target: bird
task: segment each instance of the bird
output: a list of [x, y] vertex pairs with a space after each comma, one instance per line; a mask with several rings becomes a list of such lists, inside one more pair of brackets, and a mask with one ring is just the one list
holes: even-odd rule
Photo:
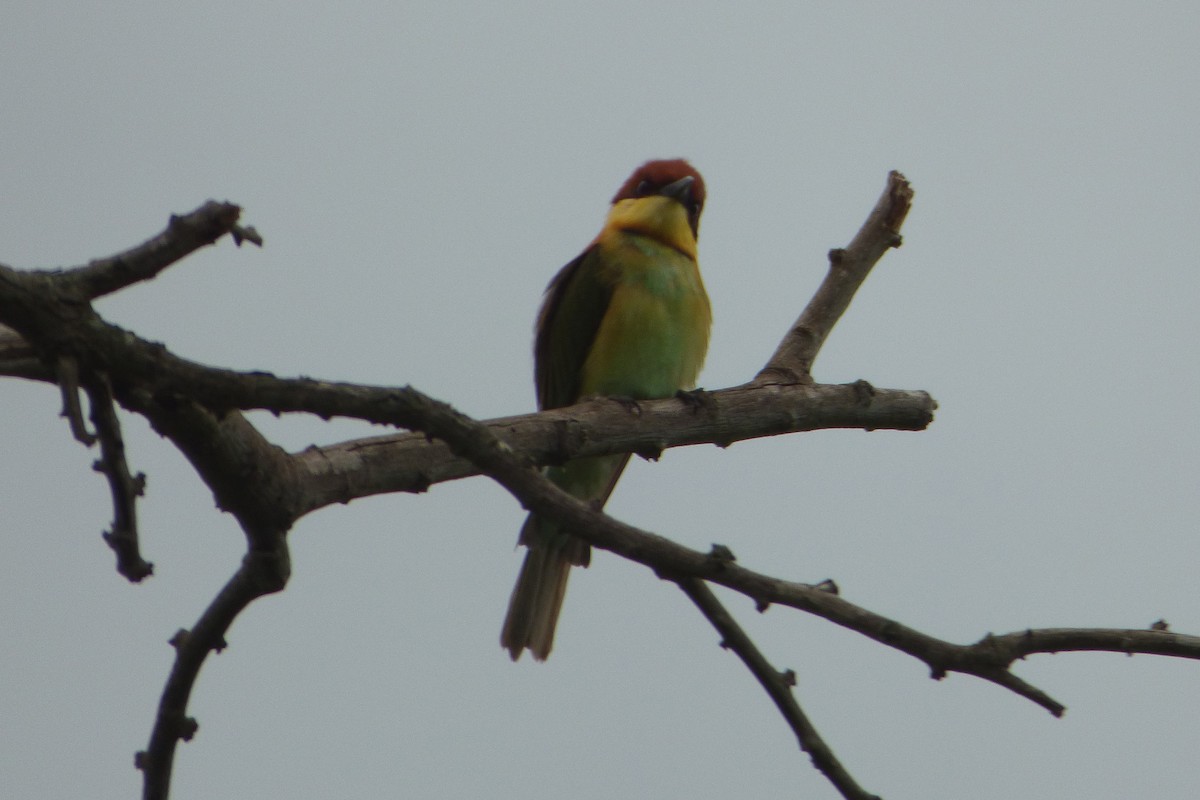
[[[543, 410], [569, 406], [591, 397], [611, 397], [627, 403], [669, 397], [694, 387], [707, 352], [713, 315], [697, 262], [698, 228], [707, 193], [702, 176], [686, 159], [651, 160], [637, 168], [616, 192], [601, 231], [581, 254], [563, 267], [550, 281], [536, 320], [534, 343], [534, 373], [538, 407]], [[501, 643], [514, 662], [528, 649], [537, 662], [549, 657], [571, 567], [590, 564], [590, 545], [552, 521], [531, 513], [520, 530], [518, 543], [527, 549], [502, 628]], [[543, 471], [554, 484], [597, 509], [603, 507], [629, 459], [629, 453], [575, 459]]]

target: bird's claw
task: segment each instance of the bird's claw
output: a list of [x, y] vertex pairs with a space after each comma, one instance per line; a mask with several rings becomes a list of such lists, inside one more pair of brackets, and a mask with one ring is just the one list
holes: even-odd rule
[[640, 416], [642, 411], [640, 403], [632, 397], [624, 396], [610, 396], [607, 398], [622, 406], [626, 411], [635, 416]]
[[701, 410], [710, 411], [714, 410], [716, 405], [711, 392], [700, 388], [689, 390], [678, 390], [675, 395], [684, 405], [689, 407], [695, 414]]

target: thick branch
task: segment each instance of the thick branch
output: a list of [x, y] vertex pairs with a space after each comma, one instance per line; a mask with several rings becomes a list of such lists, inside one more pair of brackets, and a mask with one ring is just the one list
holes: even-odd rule
[[55, 382], [55, 374], [38, 359], [33, 347], [15, 331], [0, 323], [0, 375], [52, 382]]
[[[792, 432], [834, 428], [922, 430], [930, 424], [936, 404], [926, 392], [876, 389], [861, 382], [850, 385], [781, 385], [743, 386], [706, 393], [706, 402], [695, 406], [672, 399], [640, 402], [636, 407], [601, 399], [562, 409], [493, 420], [487, 423], [503, 440], [538, 464], [562, 463], [570, 458], [616, 452], [635, 452], [653, 458], [669, 447], [705, 443], [727, 446], [737, 441]], [[420, 430], [424, 416], [439, 403], [411, 387], [381, 387], [217, 369], [182, 359], [158, 345], [96, 319], [88, 322], [92, 361], [107, 363], [115, 385], [137, 386], [143, 395], [193, 401], [215, 409], [262, 409], [277, 413], [306, 412], [325, 418], [340, 416]], [[478, 469], [421, 433], [366, 438], [296, 453], [295, 467], [305, 475], [301, 513], [372, 494], [399, 491], [421, 491], [435, 483], [479, 474]], [[17, 350], [16, 364], [25, 364], [24, 351]], [[8, 370], [0, 350], [0, 374]]]
[[[785, 433], [835, 428], [921, 430], [929, 424], [936, 404], [924, 391], [876, 390], [865, 402], [853, 386], [791, 386], [738, 387], [711, 392], [702, 410], [673, 399], [643, 402], [632, 410], [628, 405], [601, 399], [567, 408], [483, 422], [505, 443], [537, 465], [556, 464], [574, 458], [611, 453], [635, 452], [652, 458], [669, 447], [709, 443], [724, 447], [739, 441]], [[295, 453], [298, 468], [305, 473], [305, 501], [307, 511], [373, 494], [398, 491], [423, 491], [435, 483], [479, 474], [479, 468], [466, 459], [455, 456], [450, 447], [419, 432], [359, 439]]]
[[[188, 215], [173, 218], [164, 233], [123, 254], [63, 273], [15, 273], [0, 266], [0, 316], [11, 317], [42, 353], [75, 359], [83, 366], [108, 374], [113, 386], [174, 403], [185, 398], [220, 413], [236, 408], [310, 412], [326, 418], [340, 415], [422, 431], [424, 415], [438, 404], [411, 388], [370, 387], [214, 369], [182, 359], [99, 318], [77, 295], [92, 296], [156, 274], [175, 258], [236, 227], [237, 206], [210, 202]], [[766, 387], [716, 392], [699, 413], [671, 400], [643, 404], [633, 420], [626, 408], [605, 401], [546, 415], [495, 421], [505, 439], [540, 463], [556, 463], [580, 455], [631, 450], [652, 457], [671, 445], [706, 442], [724, 445], [746, 438], [830, 427], [922, 429], [930, 422], [934, 405], [926, 393], [874, 391], [860, 383], [852, 392], [845, 387], [815, 387], [810, 391]], [[410, 437], [385, 446], [382, 440], [362, 440], [298, 455], [297, 466], [306, 471], [304, 511], [376, 492], [423, 489], [430, 483], [474, 473], [462, 460], [451, 464], [447, 451]], [[876, 231], [882, 224], [894, 232], [903, 217], [881, 200], [863, 231]], [[412, 467], [368, 469], [403, 452], [415, 452]], [[17, 349], [18, 359], [6, 365], [0, 350], [0, 368], [29, 377], [28, 358]], [[884, 250], [866, 246], [877, 239], [862, 232], [850, 246], [878, 259]], [[828, 327], [845, 306], [825, 303], [820, 318]], [[811, 342], [814, 355], [824, 336]], [[119, 391], [124, 403], [133, 392]], [[888, 198], [903, 196], [898, 188]]]
[[147, 417], [154, 429], [177, 446], [213, 493], [218, 508], [234, 515], [246, 534], [250, 550], [272, 553], [281, 549], [283, 537], [300, 514], [299, 505], [303, 489], [296, 479], [296, 470], [289, 456], [280, 448], [268, 441], [237, 411], [219, 417], [201, 406], [174, 398], [166, 402], [142, 392], [136, 392], [122, 399], [127, 405]]

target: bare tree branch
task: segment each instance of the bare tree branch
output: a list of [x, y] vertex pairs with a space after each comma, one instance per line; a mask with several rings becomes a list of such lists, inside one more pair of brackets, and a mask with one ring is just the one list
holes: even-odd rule
[[253, 229], [241, 229], [237, 224], [241, 209], [234, 204], [209, 201], [195, 211], [179, 216], [172, 215], [165, 230], [140, 245], [110, 257], [91, 261], [87, 265], [66, 270], [43, 273], [54, 276], [65, 290], [91, 300], [112, 293], [140, 281], [150, 280], [165, 269], [196, 250], [214, 243], [224, 235], [234, 233], [238, 245], [243, 238], [261, 246], [262, 240]]
[[[567, 408], [493, 420], [487, 423], [507, 442], [539, 464], [554, 464], [578, 457], [616, 452], [635, 452], [652, 459], [669, 447], [705, 443], [726, 447], [738, 441], [783, 433], [837, 428], [923, 430], [931, 422], [936, 404], [926, 392], [869, 388], [862, 382], [850, 385], [772, 385], [735, 387], [706, 393], [706, 402], [698, 406], [671, 399], [641, 402], [635, 407], [600, 399]], [[421, 417], [435, 401], [410, 387], [371, 386], [217, 369], [178, 358], [161, 346], [97, 319], [86, 318], [76, 332], [58, 332], [80, 342], [89, 362], [105, 364], [114, 384], [139, 386], [151, 395], [185, 397], [220, 411], [233, 408], [308, 413], [325, 418], [339, 416], [419, 430]], [[478, 469], [421, 433], [367, 438], [298, 452], [297, 467], [308, 477], [303, 492], [306, 511], [382, 492], [423, 491], [434, 483], [479, 474]], [[28, 367], [28, 350], [14, 346], [12, 362], [0, 346], [0, 372], [35, 378]], [[50, 326], [51, 311], [38, 311], [34, 318]]]
[[[877, 260], [900, 242], [899, 231], [911, 204], [912, 189], [895, 171], [872, 213], [847, 249], [831, 251], [829, 275], [761, 373], [746, 386], [711, 392], [701, 405], [669, 399], [629, 405], [599, 400], [549, 412], [478, 422], [410, 387], [379, 387], [222, 370], [191, 362], [104, 321], [89, 304], [92, 299], [155, 276], [176, 260], [228, 233], [236, 241], [262, 242], [253, 228], [239, 227], [237, 206], [211, 202], [170, 222], [164, 232], [129, 251], [67, 271], [19, 272], [0, 264], [0, 320], [12, 328], [0, 328], [0, 374], [58, 383], [75, 436], [87, 441], [78, 392], [87, 391], [101, 451], [99, 469], [109, 477], [116, 512], [108, 539], [126, 576], [150, 574], [138, 551], [135, 504], [143, 478], [129, 474], [114, 401], [143, 416], [182, 451], [214, 494], [219, 507], [235, 516], [248, 539], [244, 562], [192, 627], [175, 636], [176, 660], [164, 689], [148, 748], [138, 756], [147, 798], [166, 798], [177, 742], [194, 734], [197, 723], [187, 715], [191, 689], [209, 653], [221, 651], [231, 621], [256, 598], [285, 588], [290, 572], [286, 533], [302, 515], [332, 503], [389, 491], [419, 491], [439, 481], [483, 473], [505, 487], [525, 508], [554, 519], [592, 544], [647, 566], [682, 587], [761, 683], [816, 764], [847, 798], [869, 798], [837, 760], [795, 702], [787, 679], [774, 670], [704, 583], [711, 580], [749, 597], [761, 611], [776, 603], [814, 614], [924, 661], [935, 679], [956, 671], [991, 681], [1060, 715], [1064, 706], [1010, 671], [1015, 661], [1034, 654], [1078, 650], [1148, 653], [1200, 660], [1200, 638], [1155, 630], [1047, 629], [986, 636], [970, 646], [945, 642], [853, 604], [827, 588], [775, 578], [691, 549], [608, 517], [563, 492], [543, 476], [537, 466], [605, 453], [632, 452], [654, 459], [666, 448], [703, 442], [724, 446], [749, 438], [825, 428], [920, 430], [930, 423], [935, 404], [925, 392], [876, 389], [862, 381], [846, 386], [814, 385], [809, 373], [822, 345]], [[266, 440], [240, 413], [250, 408], [348, 417], [405, 428], [414, 433], [366, 438], [289, 454]]]
[[[616, 520], [567, 494], [527, 464], [488, 428], [443, 405], [430, 411], [425, 431], [443, 440], [459, 455], [471, 460], [518, 499], [527, 510], [554, 519], [591, 544], [647, 566], [671, 580], [688, 577], [715, 582], [746, 595], [762, 609], [772, 604], [784, 605], [819, 616], [926, 662], [935, 680], [952, 671], [973, 675], [1014, 691], [1059, 716], [1065, 710], [1061, 704], [1007, 672], [1010, 665], [1023, 652], [1051, 652], [1076, 646], [1089, 637], [1104, 648], [1126, 653], [1145, 652], [1200, 660], [1200, 638], [1156, 630], [1138, 632], [1079, 629], [1075, 638], [1057, 635], [1040, 645], [1038, 631], [987, 638], [975, 645], [959, 645], [941, 640], [853, 604], [817, 586], [787, 581], [746, 569], [731, 560], [718, 559]], [[1032, 636], [1033, 644], [1022, 645], [1012, 639]]]
[[137, 498], [143, 494], [145, 486], [145, 474], [139, 473], [135, 476], [129, 470], [125, 455], [125, 447], [110, 384], [102, 374], [89, 381], [87, 389], [91, 411], [91, 416], [100, 444], [101, 457], [94, 463], [93, 468], [105, 475], [109, 482], [114, 508], [114, 521], [111, 531], [104, 533], [103, 538], [116, 554], [118, 572], [132, 582], [138, 582], [153, 573], [153, 564], [144, 560], [140, 552], [136, 507]]
[[1032, 655], [1065, 652], [1097, 652], [1102, 651], [1126, 654], [1141, 654], [1178, 657], [1192, 659], [1200, 658], [1200, 637], [1173, 633], [1163, 626], [1152, 626], [1145, 629], [1083, 629], [1075, 628], [1033, 629], [1001, 635], [989, 634], [970, 648], [982, 652], [988, 652], [995, 661], [1008, 665]]
[[[18, 272], [0, 264], [0, 317], [15, 330], [0, 331], [0, 357], [13, 375], [59, 381], [63, 388], [66, 408], [77, 436], [84, 429], [77, 399], [80, 385], [88, 392], [102, 453], [97, 468], [108, 476], [115, 507], [113, 530], [105, 538], [118, 554], [118, 569], [133, 581], [150, 573], [151, 567], [138, 553], [134, 498], [142, 492], [143, 477], [129, 474], [113, 399], [145, 415], [156, 429], [180, 448], [215, 494], [219, 506], [236, 517], [247, 535], [248, 551], [241, 567], [189, 632], [175, 636], [176, 661], [163, 692], [149, 746], [136, 759], [144, 774], [144, 797], [167, 797], [176, 742], [194, 735], [196, 723], [186, 715], [191, 689], [208, 653], [224, 648], [224, 635], [232, 621], [254, 598], [283, 589], [291, 571], [285, 535], [297, 516], [295, 472], [286, 453], [270, 444], [236, 411], [217, 415], [193, 402], [177, 384], [157, 382], [138, 369], [154, 371], [157, 355], [167, 359], [165, 348], [143, 341], [103, 321], [87, 301], [153, 276], [183, 256], [230, 232], [237, 238], [262, 243], [255, 230], [236, 226], [240, 211], [236, 206], [211, 202], [188, 215], [172, 218], [165, 232], [130, 251], [69, 271]], [[53, 373], [31, 366], [32, 357], [56, 365]]]
[[38, 359], [33, 347], [15, 331], [0, 323], [0, 375], [52, 382], [56, 381], [54, 372]]
[[[144, 415], [188, 456], [223, 508], [236, 516], [247, 535], [248, 553], [242, 566], [190, 631], [175, 636], [176, 662], [165, 687], [148, 748], [138, 756], [147, 798], [166, 797], [177, 741], [190, 738], [198, 725], [186, 715], [191, 689], [208, 653], [222, 650], [229, 623], [257, 596], [282, 589], [289, 575], [286, 532], [302, 513], [358, 491], [339, 484], [336, 494], [310, 492], [313, 477], [331, 475], [332, 454], [343, 456], [376, 444], [346, 443], [319, 453], [290, 456], [268, 444], [237, 410], [307, 411], [326, 418], [339, 415], [405, 427], [445, 441], [449, 451], [504, 483], [496, 469], [533, 481], [533, 494], [509, 487], [524, 503], [567, 498], [491, 430], [411, 388], [368, 387], [218, 370], [187, 361], [100, 319], [88, 301], [154, 275], [185, 254], [230, 232], [236, 241], [258, 239], [254, 230], [237, 227], [237, 206], [210, 203], [190, 215], [173, 218], [163, 234], [125, 253], [66, 272], [20, 273], [0, 265], [0, 317], [33, 344], [32, 354], [61, 366], [53, 377], [78, 400], [76, 365], [81, 369], [106, 450], [101, 461], [113, 489], [116, 517], [110, 541], [127, 564], [145, 565], [137, 553], [132, 501], [142, 486], [127, 473], [112, 398]], [[933, 402], [922, 393], [878, 393], [862, 382], [848, 387], [822, 387], [743, 389], [710, 395], [704, 404], [684, 406], [673, 401], [639, 405], [632, 420], [628, 408], [597, 402], [592, 409], [567, 409], [541, 422], [545, 460], [561, 461], [591, 452], [627, 448], [653, 458], [671, 444], [710, 441], [725, 446], [738, 439], [817, 427], [922, 428], [932, 419]], [[45, 377], [28, 367], [29, 356], [6, 335], [0, 351], [16, 357], [0, 365], [27, 377]], [[685, 577], [698, 601], [711, 594], [700, 581]], [[834, 760], [822, 758], [833, 780], [844, 782]], [[418, 489], [432, 481], [430, 469], [408, 484]], [[626, 533], [654, 542], [667, 542], [630, 528]], [[82, 431], [82, 413], [71, 415], [67, 404], [77, 433]], [[520, 427], [520, 420], [504, 420], [509, 433]], [[621, 432], [632, 428], [637, 432], [624, 442]]]
[[56, 379], [60, 388], [63, 405], [60, 415], [68, 420], [69, 426], [74, 438], [86, 447], [91, 447], [96, 441], [96, 435], [86, 429], [80, 398], [80, 386], [78, 364], [74, 359], [68, 356], [61, 356], [56, 362]]
[[768, 362], [755, 379], [753, 384], [810, 382], [812, 366], [827, 337], [848, 307], [856, 291], [888, 248], [899, 247], [902, 241], [899, 231], [910, 209], [914, 193], [906, 178], [899, 172], [892, 170], [882, 195], [855, 237], [846, 248], [833, 250], [829, 252], [830, 269], [825, 279]]
[[721, 646], [733, 650], [757, 679], [795, 734], [801, 749], [808, 754], [814, 765], [847, 800], [882, 800], [861, 787], [844, 767], [813, 725], [795, 698], [792, 689], [795, 683], [795, 676], [790, 670], [782, 673], [772, 667], [753, 642], [704, 582], [696, 579], [684, 578], [676, 582], [722, 636]]
[[[868, 403], [857, 403], [854, 387], [830, 385], [739, 387], [710, 392], [702, 411], [674, 399], [639, 402], [637, 409], [602, 398], [575, 406], [484, 422], [500, 439], [538, 465], [557, 464], [573, 458], [631, 451], [652, 458], [671, 447], [709, 443], [724, 447], [743, 440], [792, 432], [837, 428], [921, 430], [931, 422], [935, 403], [925, 392], [878, 390]], [[305, 503], [310, 510], [372, 494], [399, 491], [421, 492], [436, 483], [477, 475], [481, 471], [468, 460], [455, 456], [448, 446], [419, 432], [360, 439], [296, 452], [297, 465], [306, 475]]]
[[168, 794], [174, 755], [179, 740], [189, 740], [199, 726], [186, 712], [194, 682], [208, 655], [226, 647], [225, 635], [232, 622], [254, 599], [284, 589], [291, 573], [286, 534], [297, 515], [291, 504], [295, 496], [294, 475], [285, 452], [266, 441], [240, 413], [232, 412], [220, 418], [196, 404], [173, 397], [162, 399], [137, 391], [125, 401], [148, 418], [156, 430], [176, 444], [213, 491], [219, 507], [235, 516], [247, 537], [247, 553], [237, 571], [189, 631], [182, 631], [171, 640], [177, 655], [162, 696], [148, 748], [137, 755], [136, 763], [144, 774], [144, 800], [165, 800]]
[[254, 600], [266, 594], [279, 591], [285, 586], [290, 569], [285, 549], [274, 554], [251, 550], [246, 556], [241, 566], [200, 617], [192, 629], [178, 631], [171, 641], [176, 653], [175, 661], [161, 696], [158, 710], [147, 750], [136, 753], [135, 766], [143, 772], [143, 800], [167, 800], [174, 757], [178, 741], [191, 739], [199, 727], [195, 719], [187, 716], [187, 705], [198, 674], [209, 653], [222, 651], [226, 645], [225, 635], [235, 618]]

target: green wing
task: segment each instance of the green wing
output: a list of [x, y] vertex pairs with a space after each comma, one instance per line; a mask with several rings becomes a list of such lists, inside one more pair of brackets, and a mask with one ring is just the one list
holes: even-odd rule
[[614, 292], [611, 280], [606, 280], [598, 249], [594, 244], [561, 269], [549, 284], [538, 318], [534, 348], [536, 389], [539, 408], [546, 409], [568, 406], [579, 400], [582, 369]]

